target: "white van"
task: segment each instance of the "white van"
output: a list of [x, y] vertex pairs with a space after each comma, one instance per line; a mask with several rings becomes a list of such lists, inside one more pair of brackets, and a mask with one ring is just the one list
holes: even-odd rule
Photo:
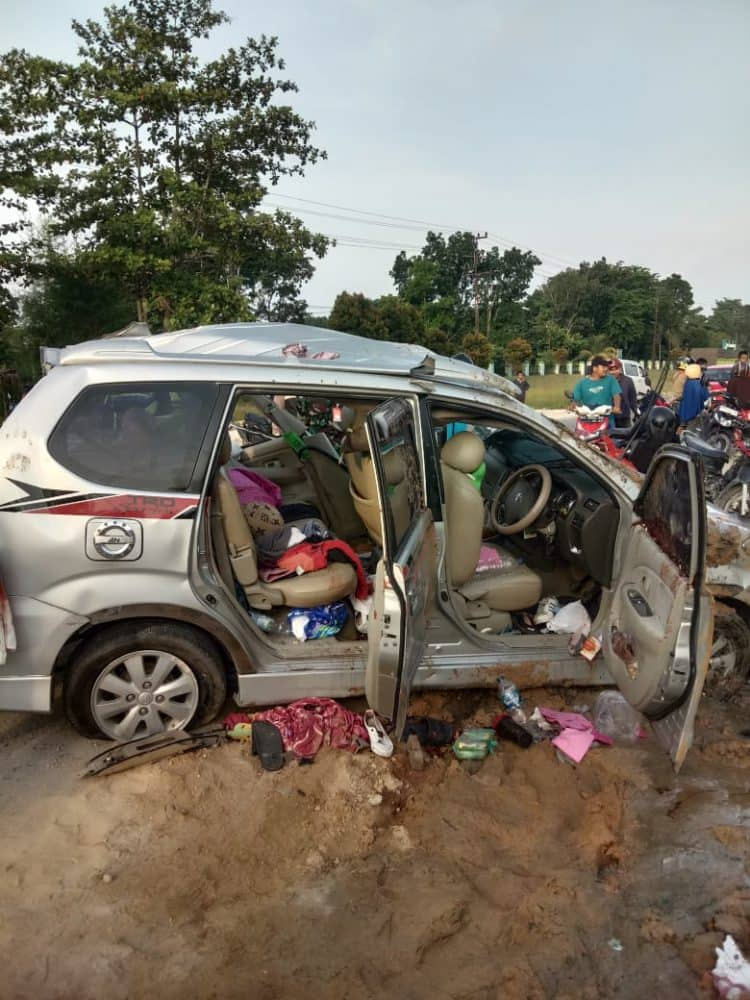
[[640, 400], [650, 389], [650, 383], [647, 377], [645, 367], [640, 362], [632, 360], [621, 359], [624, 373], [633, 380], [635, 387], [637, 396]]

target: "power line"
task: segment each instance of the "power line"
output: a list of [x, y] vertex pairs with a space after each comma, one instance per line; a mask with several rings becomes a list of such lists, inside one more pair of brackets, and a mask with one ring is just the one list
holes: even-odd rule
[[[409, 227], [420, 226], [430, 229], [453, 232], [461, 232], [468, 231], [466, 227], [443, 225], [407, 217], [402, 217], [368, 211], [284, 194], [274, 191], [273, 197], [315, 206], [333, 209], [367, 217], [378, 220], [387, 220], [391, 223], [406, 223]], [[578, 267], [577, 263], [558, 256], [534, 249], [494, 233], [488, 233], [492, 239], [509, 247], [514, 247], [536, 253], [551, 261], [555, 261], [565, 266]], [[362, 219], [357, 221], [366, 222]]]

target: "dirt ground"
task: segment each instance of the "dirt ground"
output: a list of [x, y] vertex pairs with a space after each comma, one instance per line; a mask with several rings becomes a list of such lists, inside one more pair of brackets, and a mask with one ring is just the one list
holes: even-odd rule
[[[229, 744], [92, 780], [79, 778], [86, 760], [104, 746], [78, 738], [61, 718], [0, 715], [1, 994], [3, 998], [254, 998], [369, 998], [491, 1000], [497, 998], [710, 997], [714, 949], [728, 931], [750, 953], [750, 712], [750, 697], [744, 695], [731, 706], [705, 697], [697, 723], [696, 744], [678, 778], [652, 738], [633, 746], [593, 749], [578, 768], [559, 761], [548, 743], [525, 750], [507, 744], [473, 774], [449, 755], [432, 759], [424, 772], [410, 772], [403, 750], [390, 760], [325, 750], [310, 767], [291, 764], [276, 774], [262, 772], [245, 744]], [[486, 723], [498, 706], [490, 692], [415, 697], [412, 711]], [[525, 692], [525, 705], [592, 705], [597, 692]]]

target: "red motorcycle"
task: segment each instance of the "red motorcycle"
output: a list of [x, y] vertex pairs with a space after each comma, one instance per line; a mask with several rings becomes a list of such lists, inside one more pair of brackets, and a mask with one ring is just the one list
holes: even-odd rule
[[609, 434], [610, 428], [610, 416], [613, 407], [606, 405], [602, 405], [592, 408], [585, 405], [576, 405], [575, 410], [577, 419], [574, 431], [574, 435], [579, 439], [592, 444], [604, 453], [615, 459], [619, 459], [622, 451], [612, 440]]

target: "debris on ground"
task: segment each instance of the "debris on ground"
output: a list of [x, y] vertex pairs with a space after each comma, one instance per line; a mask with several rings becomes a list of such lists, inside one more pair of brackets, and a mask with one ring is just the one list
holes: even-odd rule
[[720, 996], [726, 1000], [750, 1000], [750, 964], [744, 957], [731, 934], [728, 934], [721, 947], [716, 947], [716, 964], [712, 972], [715, 987]]

